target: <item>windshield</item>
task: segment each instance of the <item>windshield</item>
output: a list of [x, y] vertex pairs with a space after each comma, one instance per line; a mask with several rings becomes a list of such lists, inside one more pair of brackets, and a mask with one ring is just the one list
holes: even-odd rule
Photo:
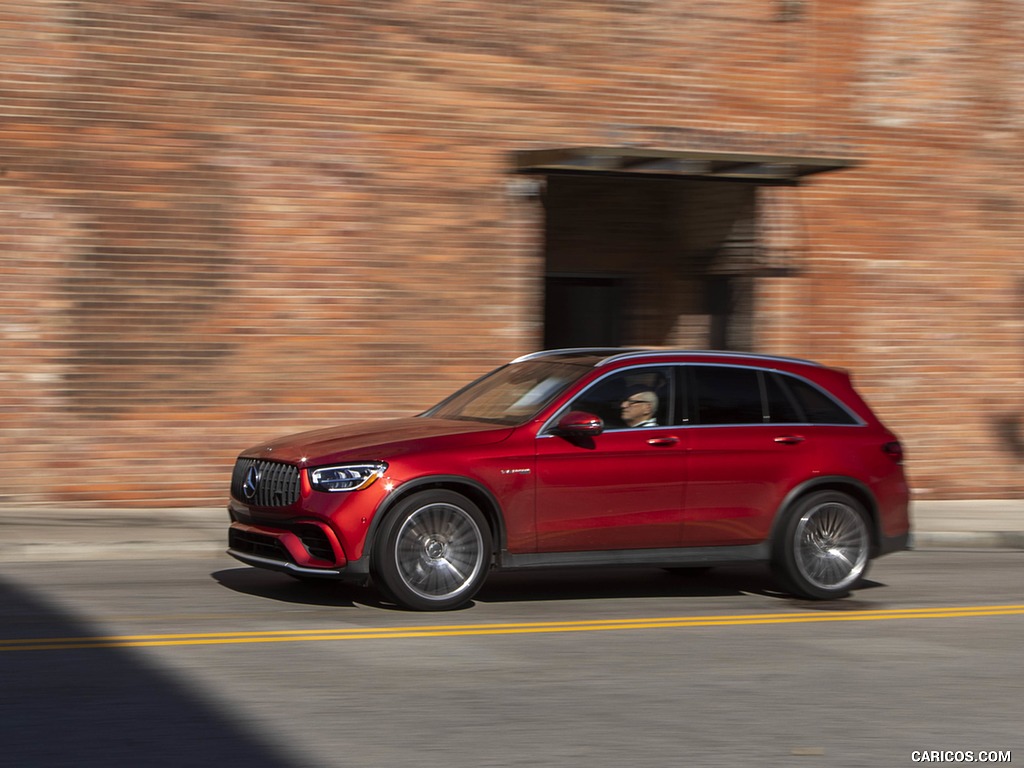
[[521, 424], [529, 420], [574, 382], [587, 372], [588, 367], [561, 362], [537, 360], [506, 365], [485, 376], [456, 393], [422, 415], [430, 417], [479, 421], [511, 425]]

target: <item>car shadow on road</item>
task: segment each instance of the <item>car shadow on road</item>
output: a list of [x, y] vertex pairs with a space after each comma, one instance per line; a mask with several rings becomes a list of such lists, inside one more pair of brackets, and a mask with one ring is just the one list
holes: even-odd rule
[[[473, 602], [491, 604], [557, 601], [636, 600], [754, 595], [798, 608], [821, 610], [855, 610], [858, 603], [849, 599], [819, 602], [800, 600], [782, 590], [777, 584], [768, 568], [759, 565], [696, 569], [622, 568], [551, 569], [523, 571], [499, 571], [490, 576]], [[245, 567], [221, 570], [210, 574], [220, 585], [237, 592], [279, 602], [329, 607], [353, 607], [357, 605], [392, 610], [403, 610], [385, 600], [370, 586], [365, 587], [328, 580], [298, 580], [280, 573]], [[867, 580], [858, 588], [858, 592], [882, 585]]]
[[511, 572], [500, 572], [492, 575], [476, 598], [484, 602], [529, 602], [559, 600], [634, 599], [738, 596], [744, 594], [771, 594], [776, 588], [767, 569], [746, 568], [682, 569], [633, 568], [610, 569], [569, 569]]
[[328, 579], [318, 579], [300, 580], [281, 573], [248, 567], [240, 567], [216, 571], [210, 576], [221, 585], [235, 592], [281, 602], [328, 607], [354, 607], [357, 603], [363, 605], [375, 603], [376, 597], [371, 591], [365, 588]]
[[[743, 575], [729, 574], [730, 569], [670, 571], [662, 569], [593, 569], [587, 568], [497, 572], [491, 575], [477, 596], [475, 603], [523, 603], [560, 600], [645, 599], [672, 597], [697, 597], [737, 595], [771, 589], [770, 576], [754, 571]], [[385, 600], [372, 588], [329, 580], [297, 580], [285, 574], [250, 568], [232, 568], [210, 574], [221, 585], [236, 592], [282, 602], [306, 605], [348, 607], [358, 605], [393, 610], [403, 610]]]
[[258, 727], [223, 711], [146, 658], [146, 650], [117, 646], [102, 628], [51, 603], [45, 595], [0, 578], [0, 718], [5, 766], [63, 766], [116, 768], [202, 766], [261, 768], [292, 768], [296, 765], [258, 737]]

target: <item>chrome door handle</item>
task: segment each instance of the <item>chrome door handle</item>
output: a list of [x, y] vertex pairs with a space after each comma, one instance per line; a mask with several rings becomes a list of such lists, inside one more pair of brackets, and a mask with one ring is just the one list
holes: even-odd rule
[[803, 442], [806, 438], [801, 435], [788, 435], [774, 438], [774, 442], [789, 445], [794, 445]]
[[677, 444], [679, 442], [679, 438], [674, 436], [668, 436], [664, 437], [651, 438], [646, 442], [652, 446], [669, 446]]

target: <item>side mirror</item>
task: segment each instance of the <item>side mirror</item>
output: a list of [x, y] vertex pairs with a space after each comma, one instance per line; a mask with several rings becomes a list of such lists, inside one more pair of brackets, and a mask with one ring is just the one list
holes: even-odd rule
[[569, 411], [558, 422], [555, 430], [558, 434], [571, 437], [593, 437], [602, 433], [604, 429], [604, 424], [601, 418], [591, 413], [580, 411]]

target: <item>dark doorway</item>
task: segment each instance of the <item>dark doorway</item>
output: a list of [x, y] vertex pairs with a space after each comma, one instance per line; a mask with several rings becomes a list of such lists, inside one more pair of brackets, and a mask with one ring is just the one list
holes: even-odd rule
[[624, 281], [615, 277], [560, 275], [548, 275], [545, 284], [545, 316], [544, 345], [547, 349], [595, 346], [619, 346], [623, 344], [623, 314], [626, 304]]
[[580, 174], [549, 175], [545, 196], [545, 347], [656, 345], [695, 348], [752, 349], [753, 299], [751, 274], [756, 260], [756, 185], [748, 183]]

